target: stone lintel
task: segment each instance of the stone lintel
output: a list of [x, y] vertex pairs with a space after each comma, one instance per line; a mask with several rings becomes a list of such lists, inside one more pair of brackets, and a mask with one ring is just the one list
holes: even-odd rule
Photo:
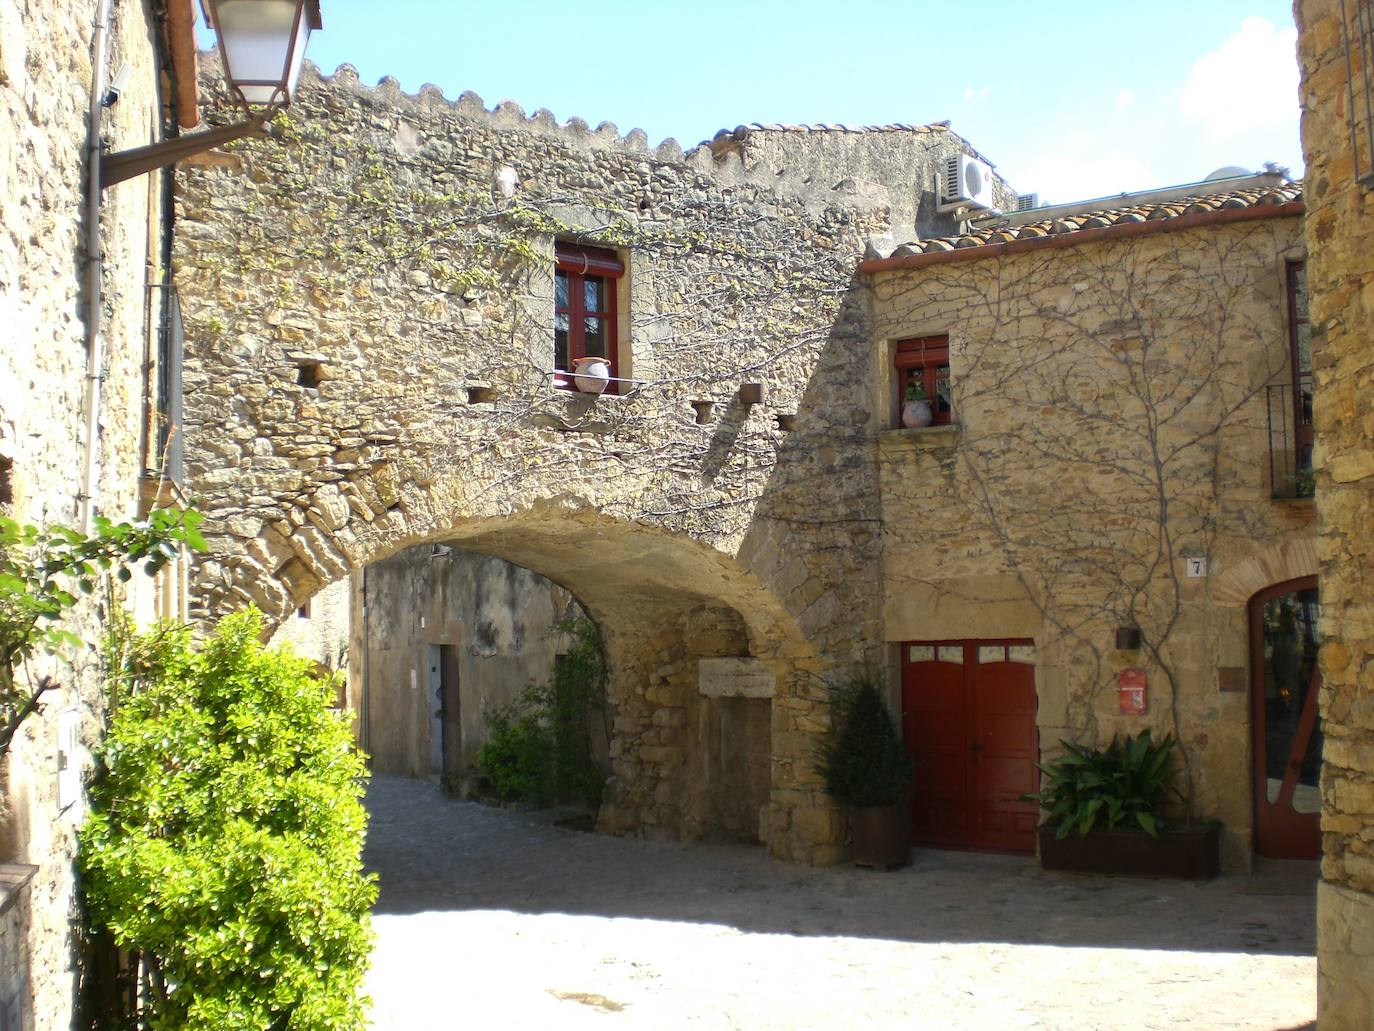
[[768, 664], [756, 658], [704, 658], [699, 660], [699, 690], [702, 695], [716, 697], [771, 698], [775, 693], [775, 674]]

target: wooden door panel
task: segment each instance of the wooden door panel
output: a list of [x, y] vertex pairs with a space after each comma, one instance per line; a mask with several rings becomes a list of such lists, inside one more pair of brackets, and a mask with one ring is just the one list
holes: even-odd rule
[[914, 837], [928, 844], [1032, 852], [1038, 811], [1034, 803], [1020, 802], [1020, 796], [1038, 787], [1038, 744], [1033, 665], [1003, 661], [976, 662], [980, 654], [1002, 660], [1006, 649], [992, 642], [964, 641], [922, 643], [925, 654], [961, 658], [964, 662], [927, 660], [910, 661], [910, 650], [903, 652], [903, 735], [915, 769], [912, 804]]

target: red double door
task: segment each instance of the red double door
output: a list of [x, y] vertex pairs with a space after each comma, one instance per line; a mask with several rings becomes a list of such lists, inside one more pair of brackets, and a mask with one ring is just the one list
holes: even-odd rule
[[1024, 640], [959, 640], [936, 642], [908, 642], [902, 646], [903, 730], [905, 745], [914, 763], [913, 838], [922, 845], [1033, 853], [1038, 806], [1019, 797], [1038, 788], [1038, 742], [1032, 641]]

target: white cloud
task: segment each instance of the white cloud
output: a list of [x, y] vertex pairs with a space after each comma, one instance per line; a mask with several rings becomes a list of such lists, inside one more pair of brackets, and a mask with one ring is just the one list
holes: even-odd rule
[[1041, 204], [1068, 203], [1154, 187], [1158, 182], [1158, 176], [1139, 156], [1119, 147], [1100, 152], [1095, 150], [1089, 141], [1070, 141], [1068, 148], [1054, 153], [1040, 155], [1023, 167], [1017, 168], [1011, 178], [1018, 189], [1038, 191]]
[[965, 102], [969, 102], [975, 99], [988, 97], [992, 91], [991, 86], [986, 86], [976, 89], [970, 85], [965, 87], [963, 94], [963, 98]]
[[1202, 122], [1212, 140], [1230, 139], [1255, 130], [1294, 124], [1298, 107], [1298, 71], [1295, 53], [1296, 28], [1279, 29], [1261, 17], [1245, 18], [1239, 30], [1193, 64], [1190, 74], [1178, 93], [1178, 105], [1182, 116]]
[[1115, 103], [1117, 109], [1123, 109], [1131, 105], [1135, 101], [1134, 92], [1128, 88], [1117, 92]]

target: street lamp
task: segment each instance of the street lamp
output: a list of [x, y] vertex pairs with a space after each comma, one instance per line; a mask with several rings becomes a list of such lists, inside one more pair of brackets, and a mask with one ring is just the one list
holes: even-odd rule
[[201, 0], [208, 23], [216, 30], [227, 86], [248, 117], [243, 122], [116, 153], [100, 155], [100, 189], [104, 188], [240, 138], [259, 134], [277, 112], [289, 105], [299, 76], [310, 31], [322, 28], [319, 0]]

